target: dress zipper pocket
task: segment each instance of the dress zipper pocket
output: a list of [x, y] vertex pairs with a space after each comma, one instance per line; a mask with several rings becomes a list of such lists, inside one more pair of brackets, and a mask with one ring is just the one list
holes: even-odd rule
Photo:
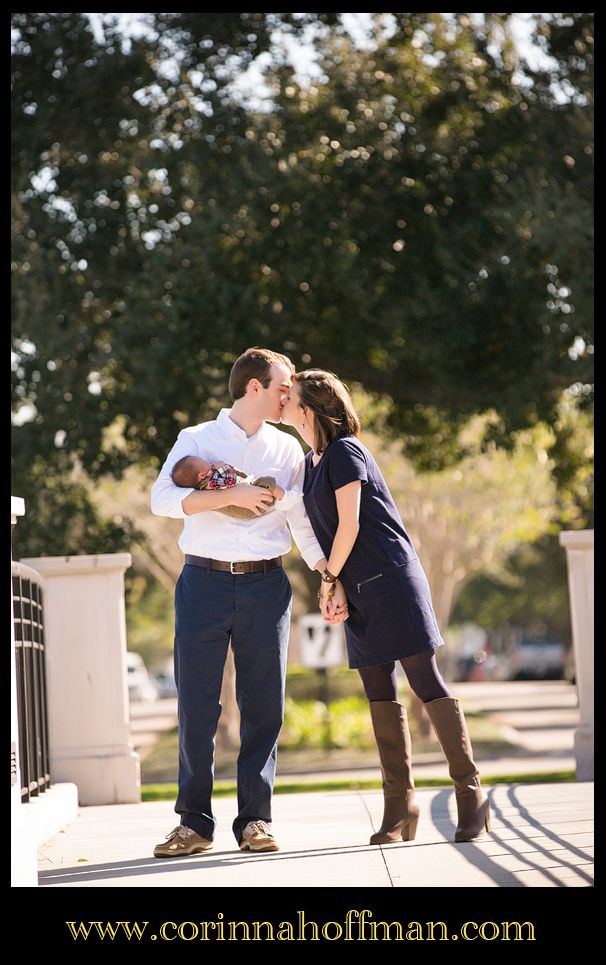
[[365, 585], [378, 579], [384, 575], [381, 573], [378, 574], [364, 581], [357, 583], [357, 590], [359, 594], [361, 592], [360, 588]]

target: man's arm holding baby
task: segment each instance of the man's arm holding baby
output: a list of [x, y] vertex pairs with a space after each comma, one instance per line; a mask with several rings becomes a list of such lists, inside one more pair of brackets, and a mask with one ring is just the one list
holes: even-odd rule
[[261, 515], [273, 504], [273, 497], [268, 490], [244, 482], [228, 488], [209, 490], [194, 490], [182, 500], [182, 507], [185, 515], [194, 515], [203, 512], [220, 509], [230, 506], [237, 506], [250, 510], [257, 516]]
[[262, 515], [273, 502], [273, 498], [268, 491], [244, 482], [228, 489], [199, 490], [192, 487], [184, 488], [176, 485], [171, 475], [174, 466], [184, 456], [199, 456], [197, 444], [190, 430], [182, 430], [168, 456], [152, 488], [151, 495], [151, 510], [156, 515], [182, 519], [187, 516], [235, 505], [248, 509], [255, 515]]

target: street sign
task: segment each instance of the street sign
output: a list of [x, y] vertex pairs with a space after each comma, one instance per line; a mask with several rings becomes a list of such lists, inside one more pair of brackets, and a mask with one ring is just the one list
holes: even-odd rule
[[322, 615], [313, 613], [302, 616], [298, 622], [298, 634], [301, 664], [306, 667], [321, 668], [339, 665], [345, 663], [345, 652], [343, 628], [341, 624], [332, 625], [324, 621]]

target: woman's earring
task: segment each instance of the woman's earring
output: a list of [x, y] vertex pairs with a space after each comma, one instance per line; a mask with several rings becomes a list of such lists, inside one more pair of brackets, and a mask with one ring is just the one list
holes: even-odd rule
[[306, 423], [305, 425], [305, 420], [302, 421], [302, 426], [301, 426], [304, 430]]

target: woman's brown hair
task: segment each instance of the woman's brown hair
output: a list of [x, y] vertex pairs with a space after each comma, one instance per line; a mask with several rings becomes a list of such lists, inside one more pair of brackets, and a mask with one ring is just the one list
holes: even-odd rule
[[315, 418], [315, 451], [322, 454], [333, 440], [342, 436], [353, 435], [357, 436], [360, 430], [360, 423], [347, 388], [335, 374], [319, 369], [309, 369], [295, 374], [294, 381], [299, 387], [301, 405], [311, 409]]

